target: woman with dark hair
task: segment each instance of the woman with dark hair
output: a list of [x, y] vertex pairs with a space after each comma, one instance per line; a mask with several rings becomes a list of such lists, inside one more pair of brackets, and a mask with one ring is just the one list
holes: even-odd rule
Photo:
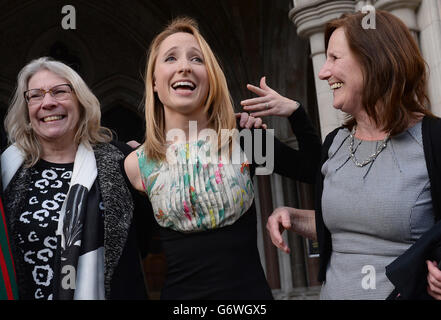
[[[347, 14], [328, 23], [325, 32], [326, 61], [319, 74], [320, 79], [327, 81], [333, 93], [333, 107], [348, 114], [346, 122], [327, 136], [323, 145], [321, 168], [316, 181], [316, 211], [291, 208], [277, 208], [268, 220], [267, 227], [274, 244], [285, 252], [290, 251], [282, 239], [280, 229], [290, 229], [306, 237], [318, 240], [320, 253], [319, 281], [323, 281], [320, 299], [384, 299], [388, 297], [417, 297], [407, 292], [410, 286], [400, 286], [403, 277], [393, 270], [402, 270], [403, 264], [397, 267], [396, 259], [422, 247], [420, 239], [425, 239], [427, 233], [432, 236], [431, 245], [424, 249], [427, 254], [422, 259], [413, 261], [420, 274], [418, 278], [425, 291], [427, 268], [425, 259], [429, 259], [431, 250], [439, 235], [431, 229], [441, 216], [438, 162], [440, 138], [435, 132], [440, 132], [441, 122], [426, 108], [428, 104], [426, 93], [426, 66], [415, 41], [405, 25], [397, 18], [386, 12], [376, 11], [376, 29], [362, 29], [363, 13]], [[260, 88], [248, 87], [261, 97], [241, 103], [255, 116], [284, 115], [286, 100], [268, 87], [263, 81]], [[439, 294], [441, 286], [433, 280], [428, 291], [433, 296]], [[437, 277], [437, 273], [432, 272], [428, 276]]]

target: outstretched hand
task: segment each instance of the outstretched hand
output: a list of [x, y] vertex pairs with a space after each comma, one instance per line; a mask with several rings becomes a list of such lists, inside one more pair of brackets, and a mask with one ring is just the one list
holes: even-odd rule
[[247, 89], [258, 95], [259, 97], [241, 101], [241, 105], [243, 106], [245, 111], [250, 112], [250, 115], [254, 117], [273, 116], [277, 116], [288, 117], [299, 107], [299, 103], [296, 102], [281, 95], [266, 84], [266, 77], [262, 77], [260, 81], [260, 88], [250, 84], [247, 84]]

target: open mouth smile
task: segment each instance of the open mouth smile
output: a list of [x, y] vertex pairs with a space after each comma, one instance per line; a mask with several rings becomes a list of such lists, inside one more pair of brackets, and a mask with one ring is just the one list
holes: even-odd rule
[[330, 86], [331, 90], [335, 90], [340, 88], [344, 85], [343, 84], [342, 82], [337, 82], [330, 84]]
[[52, 116], [48, 116], [41, 119], [41, 121], [47, 123], [47, 122], [51, 122], [63, 119], [64, 118], [66, 117], [62, 115], [54, 115]]
[[196, 86], [192, 81], [185, 80], [181, 80], [181, 81], [174, 82], [171, 87], [175, 90], [182, 89], [187, 90], [191, 90], [191, 91], [195, 90]]

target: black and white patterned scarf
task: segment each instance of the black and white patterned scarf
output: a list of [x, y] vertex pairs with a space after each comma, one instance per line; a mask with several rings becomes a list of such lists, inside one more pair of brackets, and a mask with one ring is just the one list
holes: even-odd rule
[[[104, 280], [104, 247], [94, 245], [96, 236], [100, 232], [93, 223], [88, 223], [94, 219], [85, 219], [89, 216], [96, 216], [99, 208], [99, 192], [97, 188], [92, 188], [97, 176], [97, 169], [95, 156], [93, 150], [80, 143], [76, 154], [70, 186], [66, 199], [63, 203], [61, 210], [56, 233], [57, 239], [57, 253], [55, 259], [53, 288], [54, 292], [53, 298], [65, 300], [96, 300], [105, 299]], [[12, 145], [1, 156], [3, 189], [5, 189], [16, 172], [21, 166], [24, 159], [21, 152], [16, 146]]]

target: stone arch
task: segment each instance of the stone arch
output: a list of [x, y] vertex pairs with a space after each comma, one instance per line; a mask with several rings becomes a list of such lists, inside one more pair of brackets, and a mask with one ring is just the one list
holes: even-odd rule
[[125, 75], [116, 74], [106, 78], [93, 86], [93, 91], [100, 101], [102, 110], [105, 113], [115, 100], [120, 100], [125, 102], [135, 112], [139, 113], [140, 116], [143, 116], [143, 106], [141, 105], [144, 92], [144, 86], [142, 82]]
[[126, 104], [125, 101], [120, 100], [116, 100], [107, 108], [106, 112], [103, 112], [101, 121], [102, 125], [112, 130], [116, 134], [115, 139], [125, 142], [134, 140], [140, 143], [144, 142], [145, 132], [144, 118], [139, 116], [140, 115], [133, 110], [132, 106]]
[[63, 62], [70, 66], [79, 73], [86, 83], [93, 83], [95, 76], [95, 71], [90, 52], [88, 48], [78, 34], [73, 32], [63, 32], [63, 28], [55, 27], [43, 33], [36, 39], [34, 41], [29, 48], [26, 59], [28, 62], [36, 58], [44, 56], [49, 56], [55, 59]]
[[122, 141], [136, 140], [141, 143], [144, 138], [145, 127], [144, 122], [144, 116], [142, 103], [143, 99], [143, 85], [141, 82], [124, 75], [115, 75], [105, 79], [93, 87], [93, 91], [101, 102], [102, 116], [102, 124], [117, 133], [117, 138]]

